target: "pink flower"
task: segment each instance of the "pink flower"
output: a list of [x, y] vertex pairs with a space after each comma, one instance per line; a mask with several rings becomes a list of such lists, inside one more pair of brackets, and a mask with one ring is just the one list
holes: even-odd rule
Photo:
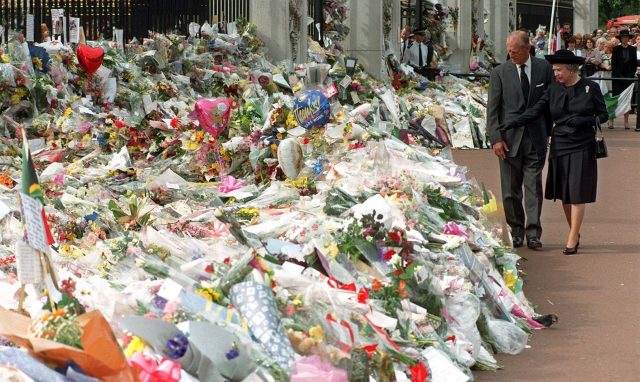
[[236, 178], [232, 176], [229, 176], [225, 177], [222, 183], [219, 188], [219, 192], [226, 193], [242, 188], [243, 186], [242, 182], [236, 179]]
[[60, 185], [60, 186], [64, 186], [64, 178], [66, 174], [66, 171], [64, 171], [55, 176], [54, 181], [54, 183]]
[[165, 306], [163, 313], [166, 315], [172, 315], [176, 312], [177, 304], [175, 300], [171, 300], [173, 301], [168, 301]]
[[464, 237], [468, 237], [465, 227], [454, 222], [448, 222], [443, 228], [443, 233], [448, 235], [452, 235]]

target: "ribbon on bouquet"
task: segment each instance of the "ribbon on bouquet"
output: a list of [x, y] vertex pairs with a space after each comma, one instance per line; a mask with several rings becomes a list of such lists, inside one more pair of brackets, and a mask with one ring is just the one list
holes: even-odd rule
[[339, 282], [333, 277], [329, 277], [327, 281], [327, 283], [331, 288], [343, 290], [347, 291], [356, 292], [356, 287], [355, 283], [343, 284]]
[[142, 382], [179, 382], [181, 378], [181, 367], [179, 363], [167, 358], [163, 358], [159, 363], [151, 357], [138, 352], [137, 351], [129, 361], [130, 365], [139, 369], [140, 373], [139, 377]]
[[366, 287], [361, 287], [358, 291], [355, 283], [344, 284], [340, 284], [334, 277], [330, 277], [327, 281], [327, 283], [331, 288], [336, 289], [353, 292], [357, 292], [357, 301], [362, 304], [366, 304], [369, 296], [369, 291]]

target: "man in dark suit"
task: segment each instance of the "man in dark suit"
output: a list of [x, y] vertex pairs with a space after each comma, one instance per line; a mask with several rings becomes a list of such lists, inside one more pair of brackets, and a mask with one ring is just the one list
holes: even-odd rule
[[[555, 80], [551, 66], [544, 60], [531, 56], [529, 52], [530, 47], [528, 35], [522, 31], [515, 31], [509, 35], [506, 45], [511, 59], [491, 71], [487, 115], [487, 125], [489, 137], [495, 154], [500, 160], [501, 186], [506, 219], [510, 227], [514, 246], [522, 247], [526, 235], [528, 248], [537, 249], [542, 247], [540, 240], [542, 230], [540, 218], [543, 197], [542, 178], [542, 171], [545, 161], [548, 138], [551, 127], [551, 120], [549, 116], [523, 126], [502, 132], [500, 128], [536, 103], [543, 94], [548, 85]], [[523, 187], [524, 189], [524, 208], [523, 205]]]

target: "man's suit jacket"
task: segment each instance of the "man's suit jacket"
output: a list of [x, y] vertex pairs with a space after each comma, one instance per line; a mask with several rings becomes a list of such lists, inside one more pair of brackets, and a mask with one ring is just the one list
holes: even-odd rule
[[551, 128], [551, 119], [548, 113], [537, 120], [526, 125], [511, 129], [503, 133], [499, 130], [500, 126], [514, 119], [528, 108], [534, 105], [541, 97], [549, 84], [553, 83], [554, 77], [551, 65], [544, 60], [531, 56], [531, 68], [530, 91], [527, 105], [525, 105], [518, 69], [512, 61], [508, 61], [493, 69], [490, 76], [490, 80], [487, 113], [487, 129], [490, 141], [492, 145], [500, 141], [505, 141], [509, 149], [508, 156], [516, 157], [525, 129], [527, 130], [536, 150], [541, 157], [545, 156], [547, 145], [547, 141]]

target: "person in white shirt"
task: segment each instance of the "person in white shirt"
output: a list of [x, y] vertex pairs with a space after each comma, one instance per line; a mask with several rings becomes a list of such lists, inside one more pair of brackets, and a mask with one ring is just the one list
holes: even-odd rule
[[433, 47], [430, 41], [431, 36], [429, 32], [425, 30], [416, 30], [413, 32], [414, 36], [414, 42], [405, 54], [403, 60], [403, 62], [408, 64], [416, 69], [423, 69], [431, 66], [431, 62], [433, 59]]
[[404, 58], [407, 56], [409, 48], [411, 47], [413, 43], [412, 39], [413, 35], [410, 32], [409, 26], [405, 26], [401, 31], [400, 38], [401, 36], [400, 55], [400, 59], [403, 63], [404, 62]]
[[583, 55], [582, 51], [577, 45], [577, 40], [575, 36], [572, 36], [568, 38], [567, 42], [568, 46], [567, 45], [567, 50], [571, 51], [574, 55], [579, 57], [583, 57]]

